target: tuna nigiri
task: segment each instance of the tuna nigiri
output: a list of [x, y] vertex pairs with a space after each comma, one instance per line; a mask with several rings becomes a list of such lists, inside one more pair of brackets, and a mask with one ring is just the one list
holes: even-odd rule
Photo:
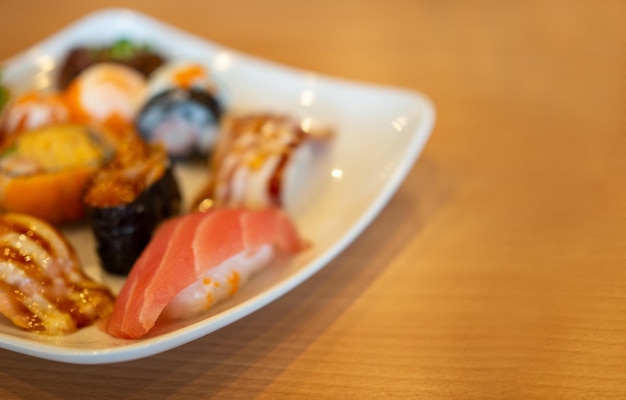
[[135, 339], [145, 335], [155, 324], [158, 318], [187, 318], [208, 310], [212, 304], [235, 293], [239, 287], [257, 270], [267, 265], [274, 257], [276, 251], [295, 253], [307, 247], [305, 241], [300, 237], [294, 224], [284, 212], [275, 207], [261, 210], [223, 209], [188, 214], [167, 220], [157, 230], [154, 236], [133, 267], [117, 299], [107, 326], [107, 332], [116, 337]]

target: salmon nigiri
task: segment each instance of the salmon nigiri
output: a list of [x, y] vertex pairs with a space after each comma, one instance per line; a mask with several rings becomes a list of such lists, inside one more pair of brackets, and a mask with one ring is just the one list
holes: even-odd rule
[[107, 326], [107, 332], [116, 337], [135, 339], [145, 335], [155, 324], [158, 318], [189, 318], [209, 309], [212, 304], [233, 294], [253, 273], [269, 264], [274, 259], [276, 252], [295, 253], [305, 248], [306, 244], [300, 237], [294, 224], [284, 212], [276, 208], [268, 208], [262, 210], [222, 209], [193, 213], [167, 220], [159, 227], [154, 236], [133, 267], [116, 301], [113, 312]]

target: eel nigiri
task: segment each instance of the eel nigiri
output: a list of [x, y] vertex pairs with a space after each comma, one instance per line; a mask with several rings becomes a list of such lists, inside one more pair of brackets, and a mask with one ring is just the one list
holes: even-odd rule
[[235, 293], [253, 272], [265, 266], [273, 259], [276, 251], [295, 253], [304, 249], [307, 244], [299, 235], [296, 227], [284, 212], [275, 207], [261, 210], [229, 209], [216, 209], [205, 212], [197, 212], [169, 219], [158, 228], [153, 238], [133, 267], [117, 299], [107, 326], [107, 332], [116, 337], [134, 339], [144, 336], [155, 324], [158, 318], [189, 318], [209, 309], [212, 304]]
[[129, 40], [124, 37], [109, 44], [99, 46], [79, 45], [70, 49], [60, 66], [57, 80], [57, 84], [61, 90], [67, 88], [80, 73], [91, 66], [101, 63], [116, 63], [134, 69], [147, 78], [156, 69], [162, 65], [166, 60], [164, 56], [158, 52], [148, 44]]

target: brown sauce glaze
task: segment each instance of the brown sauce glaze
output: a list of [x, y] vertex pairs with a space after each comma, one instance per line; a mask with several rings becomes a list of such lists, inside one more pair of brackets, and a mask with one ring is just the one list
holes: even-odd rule
[[[250, 206], [255, 207], [272, 206], [283, 207], [284, 179], [294, 153], [299, 146], [308, 138], [308, 134], [304, 131], [298, 122], [287, 115], [264, 113], [236, 116], [230, 116], [223, 125], [223, 131], [217, 144], [211, 162], [212, 173], [209, 184], [202, 192], [195, 204], [200, 205], [207, 199], [217, 206]], [[249, 174], [254, 174], [262, 168], [268, 161], [276, 164], [263, 183], [265, 193], [251, 194], [257, 198], [250, 203], [250, 199], [238, 198], [238, 194], [232, 193], [236, 174], [241, 170], [247, 170]]]
[[277, 206], [283, 206], [282, 201], [282, 194], [285, 171], [294, 152], [300, 144], [304, 141], [306, 134], [300, 127], [294, 127], [293, 131], [292, 139], [282, 153], [279, 161], [268, 183], [268, 191], [271, 197], [273, 204]]
[[[35, 333], [52, 334], [68, 334], [79, 328], [87, 326], [110, 313], [115, 298], [107, 288], [88, 279], [80, 269], [73, 257], [74, 251], [64, 237], [54, 229], [42, 229], [43, 234], [38, 233], [36, 224], [45, 222], [32, 219], [35, 226], [12, 218], [10, 214], [0, 215], [0, 264], [5, 266], [0, 274], [0, 289], [5, 305], [0, 311], [18, 327]], [[67, 249], [57, 249], [73, 258], [64, 260], [56, 253], [54, 242], [64, 242]], [[7, 240], [5, 236], [12, 233], [23, 238], [17, 243]], [[39, 248], [36, 256], [27, 252], [33, 243]], [[36, 296], [41, 296], [44, 307], [37, 305]], [[21, 246], [21, 240], [32, 242], [30, 246]], [[45, 261], [41, 260], [41, 254], [45, 254]], [[45, 237], [49, 233], [56, 237]]]

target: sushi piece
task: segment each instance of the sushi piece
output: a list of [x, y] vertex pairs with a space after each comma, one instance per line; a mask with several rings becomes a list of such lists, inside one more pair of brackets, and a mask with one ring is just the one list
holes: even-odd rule
[[137, 129], [145, 139], [152, 142], [156, 141], [164, 143], [170, 156], [179, 159], [192, 159], [206, 156], [212, 149], [216, 141], [219, 123], [222, 113], [222, 107], [216, 95], [216, 90], [207, 70], [201, 64], [186, 62], [175, 62], [166, 64], [154, 72], [148, 81], [147, 96], [148, 100], [142, 108], [137, 117], [136, 125]]
[[266, 113], [252, 113], [250, 114], [232, 115], [224, 120], [217, 145], [210, 163], [211, 178], [207, 187], [201, 194], [196, 203], [201, 210], [211, 207], [235, 207], [262, 208], [270, 206], [284, 207], [287, 201], [287, 189], [303, 179], [303, 168], [315, 163], [320, 153], [324, 151], [328, 140], [332, 135], [332, 131], [324, 127], [312, 129], [305, 121], [301, 123], [291, 116]]
[[52, 226], [45, 222], [31, 216], [15, 213], [0, 214], [0, 291], [0, 312], [17, 327], [35, 333], [49, 335], [65, 335], [92, 324], [98, 320], [109, 315], [113, 308], [114, 297], [108, 288], [93, 281], [82, 270], [74, 249], [66, 238]]
[[147, 97], [152, 97], [173, 88], [178, 88], [187, 90], [192, 89], [217, 94], [217, 88], [208, 68], [197, 62], [186, 60], [176, 60], [165, 63], [154, 71], [149, 77], [148, 82]]
[[109, 272], [122, 275], [126, 275], [141, 252], [150, 240], [154, 230], [161, 221], [177, 214], [180, 209], [181, 197], [178, 185], [171, 168], [167, 154], [162, 146], [155, 144], [147, 144], [133, 133], [118, 148], [113, 160], [91, 177], [86, 186], [83, 202], [97, 243], [97, 251], [103, 267]]
[[65, 58], [59, 70], [58, 85], [59, 89], [63, 90], [67, 88], [78, 75], [91, 66], [98, 63], [117, 63], [133, 69], [137, 71], [147, 78], [151, 73], [165, 62], [165, 57], [153, 49], [149, 45], [141, 43], [135, 43], [127, 39], [120, 39], [109, 45], [101, 46], [78, 46], [71, 49]]
[[17, 212], [28, 214], [55, 224], [64, 223], [79, 220], [84, 216], [84, 208], [82, 202], [82, 193], [89, 177], [110, 159], [113, 151], [111, 145], [99, 135], [81, 125], [71, 124], [58, 124], [22, 133], [0, 153], [0, 210]]
[[117, 299], [107, 326], [107, 332], [116, 337], [133, 339], [140, 338], [153, 328], [159, 318], [188, 318], [208, 310], [214, 303], [237, 292], [238, 287], [244, 284], [251, 274], [268, 265], [279, 252], [292, 254], [303, 250], [307, 245], [300, 237], [294, 224], [282, 210], [272, 208], [262, 210], [224, 209], [192, 213], [165, 221], [157, 230], [152, 240], [132, 269]]
[[221, 112], [220, 106], [210, 93], [193, 89], [188, 90], [175, 88], [161, 93], [153, 98], [144, 106], [137, 119], [137, 128], [147, 141], [164, 143], [171, 157], [178, 159], [192, 159], [206, 156], [213, 147], [217, 137], [217, 127]]
[[113, 63], [98, 63], [84, 70], [72, 83], [64, 93], [71, 115], [71, 119], [76, 122], [101, 126], [109, 129], [126, 131], [132, 126], [137, 113], [144, 100], [146, 85], [145, 77], [132, 68]]
[[69, 111], [62, 96], [58, 93], [28, 92], [9, 102], [2, 112], [0, 119], [0, 130], [2, 143], [6, 143], [14, 140], [14, 136], [22, 132], [32, 130], [54, 124], [68, 122], [69, 118]]

